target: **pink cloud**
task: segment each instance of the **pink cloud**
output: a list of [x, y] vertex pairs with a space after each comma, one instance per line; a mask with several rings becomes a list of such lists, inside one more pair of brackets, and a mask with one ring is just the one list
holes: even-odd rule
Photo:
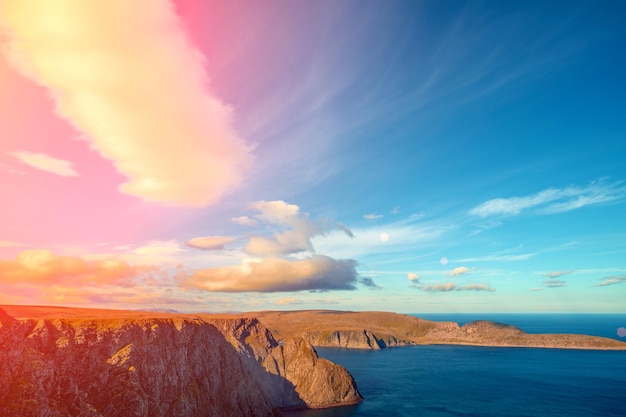
[[252, 162], [250, 151], [234, 130], [231, 111], [208, 88], [209, 80], [204, 70], [204, 57], [189, 41], [171, 3], [164, 0], [142, 0], [106, 2], [74, 0], [60, 0], [53, 3], [34, 0], [3, 1], [1, 15], [10, 36], [9, 55], [13, 64], [23, 75], [48, 88], [56, 104], [56, 111], [81, 132], [92, 148], [111, 162], [128, 180], [119, 187], [120, 191], [148, 201], [187, 206], [204, 206], [214, 203], [226, 192], [238, 186], [245, 171]]

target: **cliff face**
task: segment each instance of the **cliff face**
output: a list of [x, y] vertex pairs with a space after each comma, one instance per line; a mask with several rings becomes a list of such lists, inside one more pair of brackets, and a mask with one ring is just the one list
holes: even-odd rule
[[[281, 347], [263, 325], [250, 320], [225, 320], [219, 329], [201, 318], [80, 318], [15, 320], [0, 309], [0, 416], [100, 416], [105, 417], [150, 416], [279, 416], [278, 407], [330, 406], [361, 399], [350, 375], [342, 368], [318, 358], [311, 346], [302, 341], [292, 341]], [[279, 366], [268, 366], [279, 358]], [[322, 390], [317, 393], [318, 382]]]
[[313, 345], [320, 347], [332, 347], [379, 350], [389, 347], [407, 346], [416, 344], [408, 340], [399, 339], [394, 335], [378, 332], [376, 334], [369, 330], [364, 329], [362, 330], [345, 330], [323, 331], [306, 331], [302, 333], [302, 337]]

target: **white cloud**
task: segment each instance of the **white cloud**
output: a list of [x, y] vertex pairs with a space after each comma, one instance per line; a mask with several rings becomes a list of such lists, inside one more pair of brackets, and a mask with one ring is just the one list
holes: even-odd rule
[[469, 213], [483, 218], [495, 216], [510, 216], [517, 215], [528, 209], [538, 208], [539, 213], [548, 214], [569, 211], [590, 205], [625, 198], [626, 190], [621, 181], [609, 184], [602, 180], [598, 180], [585, 187], [572, 186], [564, 188], [550, 188], [528, 196], [522, 197], [498, 198], [487, 201], [471, 209]]
[[349, 229], [342, 225], [323, 222], [316, 222], [309, 219], [309, 214], [302, 212], [297, 205], [288, 204], [283, 201], [258, 201], [249, 206], [259, 212], [253, 216], [258, 220], [279, 228], [271, 237], [259, 236], [251, 236], [243, 249], [247, 254], [264, 256], [275, 255], [287, 255], [302, 252], [315, 253], [311, 239], [316, 236], [324, 234], [333, 229], [339, 229], [349, 236]]
[[259, 225], [259, 222], [246, 216], [240, 216], [238, 217], [234, 217], [230, 220], [234, 223], [245, 226], [251, 227], [255, 227]]
[[384, 217], [384, 215], [375, 213], [369, 213], [371, 214], [367, 214], [363, 215], [363, 218], [367, 220], [374, 220], [379, 219]]
[[209, 237], [200, 237], [191, 239], [185, 243], [186, 245], [192, 247], [200, 249], [209, 250], [219, 250], [223, 249], [225, 245], [229, 244], [235, 241], [235, 238], [226, 236], [211, 236]]
[[[171, 2], [164, 0], [104, 1], [62, 0], [51, 2], [32, 0], [8, 0], [2, 2], [0, 15], [10, 37], [7, 52], [14, 66], [26, 76], [48, 88], [56, 104], [57, 112], [83, 133], [90, 146], [113, 164], [129, 180], [120, 186], [120, 191], [149, 201], [188, 206], [205, 206], [215, 202], [224, 194], [238, 185], [244, 172], [252, 163], [249, 150], [232, 127], [232, 112], [208, 89], [209, 79], [204, 70], [204, 57], [190, 42]], [[66, 166], [54, 173], [73, 175], [71, 168]]]
[[277, 258], [269, 258], [244, 262], [240, 265], [220, 268], [210, 268], [197, 270], [182, 283], [185, 287], [198, 289], [211, 292], [271, 292], [317, 290], [354, 290], [359, 279], [356, 270], [356, 262], [352, 260], [338, 260], [322, 255], [316, 255], [310, 258], [294, 261]]
[[407, 277], [409, 281], [413, 282], [417, 282], [418, 281], [420, 277], [417, 273], [413, 273], [411, 272], [412, 273], [407, 273]]
[[52, 173], [64, 177], [70, 177], [79, 175], [72, 167], [72, 163], [68, 161], [60, 159], [41, 153], [37, 153], [22, 151], [16, 151], [14, 152], [9, 152], [10, 155], [15, 157], [25, 164], [42, 171]]

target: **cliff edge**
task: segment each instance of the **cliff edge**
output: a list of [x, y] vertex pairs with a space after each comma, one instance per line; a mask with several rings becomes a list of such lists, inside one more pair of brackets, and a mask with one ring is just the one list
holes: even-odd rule
[[[350, 374], [343, 368], [318, 357], [312, 346], [304, 340], [287, 340], [281, 343], [256, 319], [226, 318], [211, 322], [200, 316], [124, 312], [106, 313], [99, 311], [64, 309], [60, 314], [38, 313], [31, 307], [26, 317], [16, 319], [0, 308], [0, 416], [91, 416], [95, 417], [158, 416], [258, 416], [279, 417], [281, 408], [327, 407], [358, 402], [362, 399]], [[6, 309], [19, 312], [19, 306]]]

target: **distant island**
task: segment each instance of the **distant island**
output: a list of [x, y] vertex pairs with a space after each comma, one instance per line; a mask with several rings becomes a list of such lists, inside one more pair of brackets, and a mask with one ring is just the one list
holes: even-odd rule
[[481, 320], [461, 326], [456, 323], [429, 321], [406, 315], [383, 312], [301, 311], [279, 312], [274, 311], [234, 314], [196, 314], [32, 306], [0, 306], [0, 405], [0, 415], [59, 416], [75, 415], [112, 417], [139, 416], [243, 416], [278, 417], [285, 408], [324, 408], [359, 403], [362, 397], [353, 378], [346, 369], [318, 356], [313, 346], [367, 349], [378, 349], [425, 344], [445, 344], [611, 350], [626, 350], [626, 343], [611, 339], [584, 335], [544, 334], [528, 334], [514, 326]]

